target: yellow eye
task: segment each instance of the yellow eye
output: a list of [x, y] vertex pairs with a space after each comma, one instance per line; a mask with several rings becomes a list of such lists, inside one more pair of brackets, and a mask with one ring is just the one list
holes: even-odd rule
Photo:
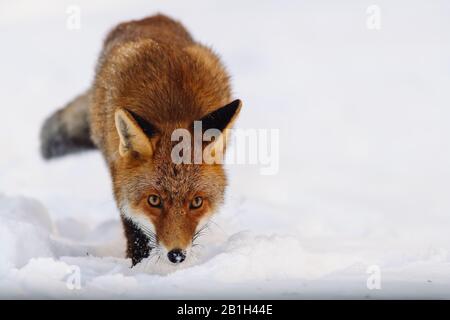
[[148, 203], [153, 207], [161, 207], [162, 203], [161, 198], [159, 196], [155, 195], [150, 195], [148, 198]]
[[201, 207], [203, 203], [203, 201], [202, 197], [198, 196], [194, 198], [191, 202], [190, 207], [193, 209], [197, 209]]

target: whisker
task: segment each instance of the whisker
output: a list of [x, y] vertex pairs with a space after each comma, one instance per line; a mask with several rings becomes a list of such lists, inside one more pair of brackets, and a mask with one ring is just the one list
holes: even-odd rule
[[200, 229], [199, 231], [195, 233], [192, 239], [192, 243], [193, 242], [202, 236], [205, 235], [207, 230], [205, 229]]
[[161, 256], [162, 255], [158, 254], [158, 259], [156, 260], [156, 264], [158, 264], [160, 262]]
[[209, 222], [204, 225], [196, 232], [195, 233], [193, 237], [193, 240], [197, 239], [200, 236], [204, 234], [209, 226]]

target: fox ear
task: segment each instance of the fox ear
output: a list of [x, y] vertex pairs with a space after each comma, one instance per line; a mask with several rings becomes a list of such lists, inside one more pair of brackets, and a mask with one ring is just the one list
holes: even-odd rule
[[[212, 142], [206, 144], [203, 154], [204, 160], [208, 163], [222, 163], [229, 135], [228, 129], [231, 128], [238, 116], [242, 106], [242, 102], [239, 100], [234, 100], [234, 101], [208, 114], [201, 119], [202, 130], [208, 140]], [[216, 133], [211, 133], [215, 140], [211, 140], [212, 137], [206, 134], [208, 129], [215, 129]], [[194, 131], [195, 129], [195, 123], [194, 125]]]
[[237, 118], [241, 109], [242, 105], [242, 101], [238, 99], [212, 112], [205, 116], [201, 119], [202, 123], [202, 129], [205, 131], [209, 129], [217, 129], [221, 131], [231, 128], [231, 127]]
[[137, 116], [122, 108], [118, 108], [115, 113], [115, 125], [120, 139], [119, 148], [119, 152], [121, 156], [125, 156], [131, 152], [135, 152], [146, 157], [152, 157], [154, 150], [154, 145], [152, 145], [151, 137], [154, 133], [153, 127]]

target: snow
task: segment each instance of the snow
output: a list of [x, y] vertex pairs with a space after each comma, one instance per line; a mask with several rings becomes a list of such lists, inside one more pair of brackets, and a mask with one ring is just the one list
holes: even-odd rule
[[[375, 1], [381, 10], [381, 29], [377, 31], [366, 29], [368, 1], [228, 1], [219, 3], [208, 1], [127, 1], [54, 1], [46, 0], [35, 4], [29, 1], [0, 2], [2, 117], [0, 132], [0, 297], [17, 298], [318, 298], [450, 298], [450, 198], [450, 129], [448, 125], [450, 94], [450, 4], [447, 0], [426, 1]], [[226, 204], [215, 217], [195, 254], [177, 267], [150, 259], [132, 270], [124, 255], [124, 240], [117, 210], [112, 198], [110, 178], [99, 154], [91, 152], [45, 163], [38, 155], [38, 132], [43, 119], [89, 85], [102, 39], [109, 28], [119, 21], [144, 16], [159, 11], [182, 20], [199, 40], [214, 47], [222, 56], [233, 76], [235, 95], [245, 102], [237, 127], [280, 129], [279, 172], [275, 175], [260, 175], [260, 166], [229, 165], [230, 183]], [[67, 7], [74, 4], [81, 8], [81, 30], [66, 29]], [[370, 290], [367, 285], [374, 270], [380, 270], [380, 289]]]

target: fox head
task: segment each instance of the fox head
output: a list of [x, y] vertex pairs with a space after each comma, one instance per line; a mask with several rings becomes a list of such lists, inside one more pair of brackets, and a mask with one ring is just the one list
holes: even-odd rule
[[[141, 116], [123, 108], [118, 108], [115, 112], [115, 125], [118, 135], [117, 147], [118, 157], [112, 170], [112, 174], [115, 194], [124, 221], [133, 225], [133, 231], [142, 234], [149, 250], [156, 249], [162, 258], [173, 263], [182, 263], [188, 256], [196, 238], [207, 221], [223, 201], [227, 180], [222, 164], [175, 163], [172, 158], [172, 149], [177, 142], [172, 141], [173, 130], [183, 128], [192, 132], [193, 125], [191, 121], [184, 123], [169, 123], [156, 125], [144, 120]], [[238, 99], [200, 118], [203, 132], [209, 129], [217, 129], [221, 131], [220, 138], [208, 143], [202, 143], [202, 149], [221, 142], [225, 148], [226, 131], [230, 128], [240, 112], [241, 103]], [[138, 248], [130, 248], [130, 246], [142, 246], [142, 242], [137, 240], [128, 247], [134, 265], [144, 257], [136, 257], [135, 253]]]

